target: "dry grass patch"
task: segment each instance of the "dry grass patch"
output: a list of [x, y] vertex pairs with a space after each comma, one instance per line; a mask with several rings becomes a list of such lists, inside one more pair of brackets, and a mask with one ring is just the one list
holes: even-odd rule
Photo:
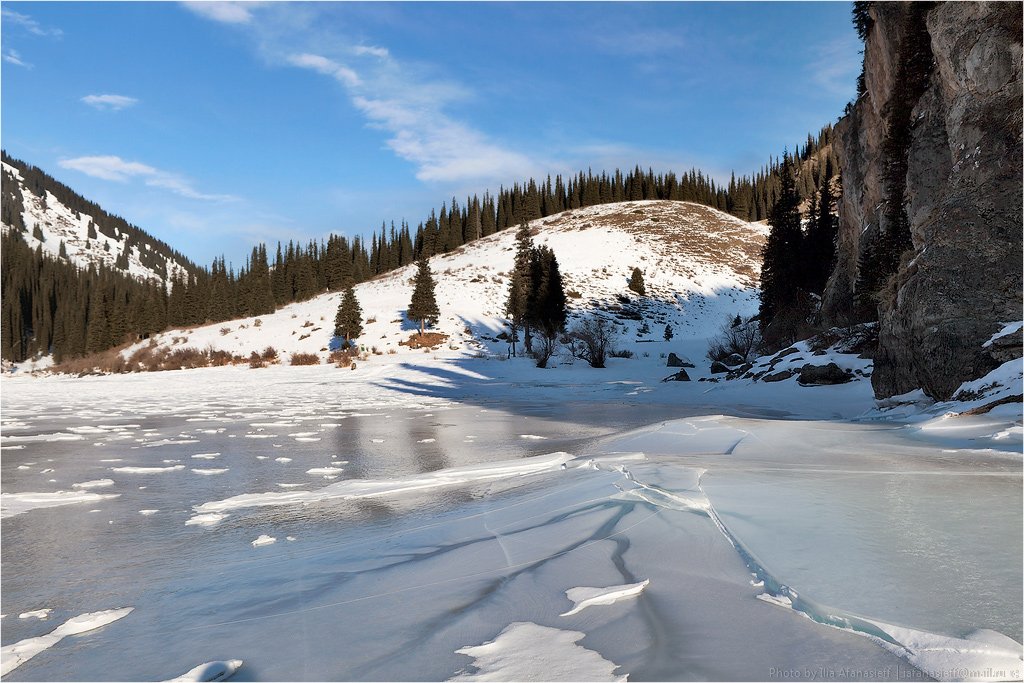
[[439, 347], [447, 341], [448, 335], [437, 332], [427, 332], [423, 334], [415, 333], [406, 341], [398, 341], [399, 345], [407, 346], [412, 349], [434, 349]]

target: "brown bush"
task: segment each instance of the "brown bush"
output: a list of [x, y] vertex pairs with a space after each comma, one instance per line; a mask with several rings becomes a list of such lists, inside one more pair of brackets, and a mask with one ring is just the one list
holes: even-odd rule
[[263, 351], [261, 355], [262, 360], [269, 362], [278, 362], [279, 359], [277, 350], [271, 346], [267, 346]]
[[448, 335], [436, 332], [427, 332], [423, 334], [415, 333], [407, 341], [398, 341], [399, 345], [405, 345], [412, 349], [416, 349], [420, 348], [431, 349], [441, 346], [447, 341]]
[[310, 353], [293, 353], [290, 357], [290, 365], [294, 366], [307, 365], [320, 365], [320, 360], [317, 354]]
[[263, 368], [266, 367], [266, 362], [260, 354], [253, 350], [249, 358], [249, 367], [253, 369]]
[[352, 347], [341, 349], [337, 349], [331, 352], [327, 360], [340, 368], [349, 367], [358, 354], [357, 348]]

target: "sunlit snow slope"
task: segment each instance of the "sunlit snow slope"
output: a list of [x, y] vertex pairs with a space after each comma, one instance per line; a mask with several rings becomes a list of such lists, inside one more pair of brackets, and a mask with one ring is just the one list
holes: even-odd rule
[[[20, 235], [32, 249], [40, 248], [54, 258], [59, 257], [62, 242], [68, 260], [81, 268], [103, 264], [140, 279], [157, 280], [170, 279], [186, 272], [186, 265], [166, 253], [166, 244], [162, 249], [155, 247], [155, 240], [136, 229], [140, 239], [114, 228], [111, 236], [95, 227], [95, 216], [69, 208], [47, 189], [38, 194], [32, 190], [20, 170], [7, 162], [1, 162], [5, 185], [13, 182], [12, 191], [20, 196], [22, 207], [21, 216], [26, 230]], [[5, 232], [16, 229], [5, 223], [2, 228]], [[89, 237], [90, 224], [93, 224], [94, 237]], [[42, 237], [41, 241], [35, 233], [37, 227]], [[121, 255], [127, 251], [127, 259]]]
[[[614, 321], [619, 335], [615, 347], [643, 352], [645, 341], [661, 341], [666, 324], [671, 324], [676, 339], [703, 339], [715, 333], [727, 317], [752, 314], [756, 309], [760, 253], [767, 229], [702, 205], [667, 201], [638, 201], [597, 206], [569, 211], [531, 222], [534, 243], [550, 245], [558, 259], [569, 299], [571, 319], [595, 313]], [[430, 259], [441, 316], [436, 329], [451, 336], [441, 354], [507, 354], [508, 344], [496, 338], [505, 328], [503, 313], [515, 251], [515, 230], [510, 229]], [[281, 308], [274, 314], [189, 329], [170, 330], [156, 337], [156, 344], [203, 349], [209, 347], [243, 355], [272, 346], [280, 353], [317, 353], [324, 359], [335, 344], [333, 329], [340, 293], [331, 293]], [[355, 287], [366, 322], [359, 342], [368, 350], [375, 346], [380, 352], [413, 353], [398, 342], [409, 338], [416, 326], [405, 319], [416, 266], [411, 265]], [[639, 267], [644, 274], [647, 296], [641, 297], [627, 288], [632, 268]], [[645, 322], [649, 331], [638, 334]]]

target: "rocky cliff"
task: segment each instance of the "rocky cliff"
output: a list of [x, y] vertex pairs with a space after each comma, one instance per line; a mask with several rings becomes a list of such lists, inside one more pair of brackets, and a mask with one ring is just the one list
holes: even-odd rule
[[871, 3], [865, 28], [864, 92], [835, 129], [843, 181], [837, 264], [823, 298], [822, 322], [837, 326], [864, 317], [863, 297], [858, 297], [866, 262], [875, 257], [869, 244], [909, 228], [897, 270], [870, 305], [879, 316], [879, 345], [872, 382], [877, 396], [886, 397], [921, 388], [934, 398], [947, 399], [962, 382], [982, 376], [1009, 355], [1021, 356], [1020, 341], [983, 346], [1005, 323], [1022, 318], [1022, 141], [1021, 3]]

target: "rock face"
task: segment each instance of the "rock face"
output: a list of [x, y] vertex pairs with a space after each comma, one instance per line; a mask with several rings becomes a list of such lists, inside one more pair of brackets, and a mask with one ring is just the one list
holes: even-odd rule
[[[878, 347], [872, 381], [877, 397], [886, 397], [921, 388], [934, 399], [947, 399], [962, 382], [979, 377], [997, 365], [997, 358], [983, 344], [1006, 322], [1020, 319], [1022, 304], [1022, 136], [1021, 12], [1019, 3], [949, 2], [914, 11], [912, 3], [874, 3], [869, 11], [873, 20], [865, 45], [865, 92], [835, 128], [843, 180], [837, 262], [823, 298], [821, 316], [824, 324], [842, 326], [858, 319], [854, 302], [859, 260], [866, 244], [877, 233], [888, 229], [885, 171], [895, 163], [906, 169], [900, 200], [909, 220], [912, 245], [879, 303]], [[908, 97], [899, 77], [904, 43], [913, 31], [925, 31], [933, 58], [925, 90], [911, 103], [909, 143], [895, 160], [885, 138], [897, 97]]]
[[841, 368], [834, 362], [831, 362], [823, 366], [818, 366], [810, 364], [805, 364], [800, 370], [798, 381], [799, 384], [807, 386], [843, 384], [852, 380], [852, 374], [848, 373]]

